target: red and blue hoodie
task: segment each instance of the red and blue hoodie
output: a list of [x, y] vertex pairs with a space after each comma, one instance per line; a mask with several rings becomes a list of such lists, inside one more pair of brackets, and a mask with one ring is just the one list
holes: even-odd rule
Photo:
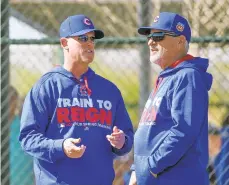
[[[212, 84], [212, 75], [206, 72], [208, 67], [208, 60], [203, 58], [196, 58], [188, 55], [173, 66], [167, 68], [160, 73], [157, 83], [157, 85], [147, 101], [137, 130], [134, 137], [134, 169], [136, 173], [138, 185], [209, 185], [209, 179], [207, 170], [208, 160], [208, 106], [209, 102], [208, 93]], [[158, 174], [156, 179], [151, 173]]]
[[[34, 169], [37, 185], [111, 185], [115, 175], [113, 168], [113, 160], [114, 156], [124, 155], [131, 150], [133, 142], [133, 129], [132, 124], [124, 104], [123, 99], [119, 90], [113, 83], [96, 74], [89, 68], [87, 72], [78, 80], [69, 72], [62, 67], [58, 67], [46, 74], [35, 84], [26, 97], [23, 108], [21, 123], [19, 140], [23, 149], [29, 154], [34, 157]], [[87, 147], [84, 154], [81, 158], [73, 159], [66, 156], [62, 148], [63, 142], [66, 138], [81, 138], [81, 143]], [[114, 126], [116, 126], [126, 134], [126, 140], [123, 148], [119, 149], [113, 148], [106, 138], [106, 135], [111, 134]]]

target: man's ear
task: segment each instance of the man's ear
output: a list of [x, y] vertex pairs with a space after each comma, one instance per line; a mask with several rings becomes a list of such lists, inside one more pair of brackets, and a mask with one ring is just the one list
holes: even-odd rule
[[177, 45], [179, 49], [182, 48], [186, 47], [185, 46], [186, 40], [185, 36], [182, 35], [178, 37], [178, 45]]
[[68, 42], [67, 38], [62, 38], [61, 37], [60, 42], [62, 48], [67, 50], [68, 48]]
[[179, 35], [179, 43], [184, 43], [185, 45], [186, 40], [185, 36], [181, 35], [180, 37]]

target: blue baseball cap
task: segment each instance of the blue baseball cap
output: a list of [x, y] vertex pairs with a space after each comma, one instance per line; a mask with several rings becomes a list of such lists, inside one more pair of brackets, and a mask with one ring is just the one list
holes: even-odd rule
[[70, 16], [61, 23], [59, 33], [60, 33], [60, 37], [66, 37], [77, 36], [82, 35], [89, 32], [94, 31], [96, 40], [97, 39], [100, 39], [104, 37], [104, 35], [103, 31], [99, 30], [94, 27], [93, 23], [87, 16], [83, 15], [73, 15], [75, 16]]
[[138, 29], [138, 33], [142, 35], [146, 35], [150, 34], [151, 30], [151, 29], [155, 29], [165, 31], [174, 33], [178, 35], [183, 35], [185, 36], [188, 43], [190, 42], [191, 36], [191, 29], [188, 22], [185, 18], [178, 14], [169, 12], [162, 12], [159, 14], [160, 15], [155, 17], [153, 22], [152, 26], [146, 27], [141, 27]]

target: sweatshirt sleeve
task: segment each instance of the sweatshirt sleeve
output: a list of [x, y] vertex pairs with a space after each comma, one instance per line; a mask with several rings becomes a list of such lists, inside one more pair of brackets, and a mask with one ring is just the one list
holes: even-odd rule
[[175, 125], [168, 131], [169, 133], [160, 146], [148, 159], [149, 164], [150, 168], [153, 173], [157, 174], [163, 171], [167, 168], [172, 166], [176, 164], [188, 150], [197, 138], [203, 127], [204, 120], [207, 119], [208, 103], [208, 93], [206, 87], [200, 74], [198, 71], [185, 71], [185, 73], [176, 79], [176, 83], [174, 91], [169, 95], [171, 102], [170, 101], [171, 109], [171, 116]]
[[125, 133], [125, 142], [122, 148], [120, 149], [119, 149], [112, 147], [113, 151], [115, 154], [120, 156], [125, 154], [129, 152], [132, 148], [133, 142], [133, 127], [129, 116], [127, 111], [125, 107], [124, 101], [121, 95], [120, 94], [120, 98], [117, 107], [116, 113], [115, 115], [114, 126], [116, 126], [120, 129]]
[[25, 151], [32, 156], [38, 159], [53, 163], [64, 156], [65, 156], [62, 146], [64, 139], [55, 140], [45, 137], [45, 131], [49, 123], [49, 119], [48, 101], [47, 93], [45, 88], [40, 88], [36, 86], [31, 90], [26, 97], [24, 102], [21, 120], [19, 140], [24, 151]]

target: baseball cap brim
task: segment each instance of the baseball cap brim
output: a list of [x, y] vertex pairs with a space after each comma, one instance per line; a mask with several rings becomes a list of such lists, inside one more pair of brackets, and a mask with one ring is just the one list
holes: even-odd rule
[[141, 27], [138, 29], [138, 33], [142, 35], [146, 35], [150, 34], [152, 28], [150, 27]]
[[156, 27], [150, 26], [152, 27], [141, 27], [138, 29], [138, 33], [142, 35], [149, 35], [152, 29], [154, 29], [164, 31], [168, 31], [168, 32], [171, 30], [161, 29], [160, 28], [155, 26]]
[[87, 29], [77, 32], [74, 33], [69, 36], [77, 36], [81, 35], [94, 31], [95, 35], [95, 39], [100, 39], [104, 37], [104, 35], [103, 31], [96, 29]]

